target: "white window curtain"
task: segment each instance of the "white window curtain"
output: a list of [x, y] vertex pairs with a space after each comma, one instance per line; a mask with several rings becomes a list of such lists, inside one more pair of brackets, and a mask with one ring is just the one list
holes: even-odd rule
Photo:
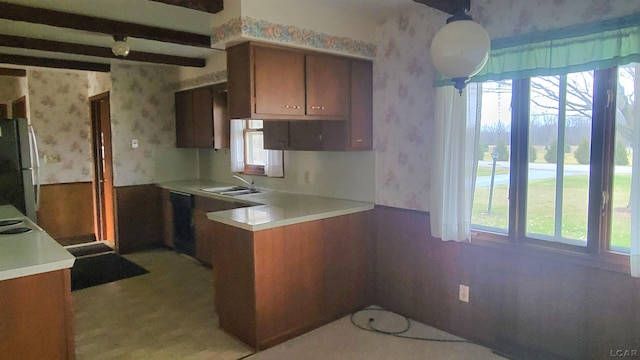
[[230, 137], [231, 136], [230, 142], [231, 164], [231, 172], [240, 172], [244, 170], [244, 146], [243, 144], [244, 140], [244, 136], [243, 131], [244, 131], [246, 122], [242, 120], [235, 119], [231, 121]]
[[[640, 155], [637, 154], [637, 150], [640, 149], [640, 134], [640, 125], [636, 122], [633, 127], [632, 138], [633, 147], [632, 168], [631, 195], [631, 237], [630, 260], [630, 272], [632, 277], [640, 278]], [[636, 72], [635, 95], [635, 105], [636, 119], [640, 119], [640, 102], [638, 98], [640, 90], [640, 85], [638, 82], [639, 77]], [[640, 70], [640, 66], [636, 65], [636, 71]]]
[[283, 151], [282, 150], [265, 150], [265, 175], [268, 177], [284, 177]]
[[431, 188], [432, 207], [430, 213], [432, 236], [447, 241], [464, 241], [470, 239], [471, 216], [475, 178], [475, 151], [478, 146], [479, 128], [476, 124], [475, 107], [472, 103], [467, 108], [467, 100], [476, 102], [475, 85], [468, 85], [462, 96], [451, 86], [437, 88], [436, 100], [435, 129], [433, 147], [433, 173], [441, 175], [432, 177], [433, 181]]

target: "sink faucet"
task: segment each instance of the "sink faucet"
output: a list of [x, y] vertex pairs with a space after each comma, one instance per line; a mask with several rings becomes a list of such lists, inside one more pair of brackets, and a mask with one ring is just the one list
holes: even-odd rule
[[248, 181], [238, 175], [233, 175], [233, 177], [249, 185], [251, 191], [256, 190], [255, 183], [255, 181], [252, 177], [251, 182]]

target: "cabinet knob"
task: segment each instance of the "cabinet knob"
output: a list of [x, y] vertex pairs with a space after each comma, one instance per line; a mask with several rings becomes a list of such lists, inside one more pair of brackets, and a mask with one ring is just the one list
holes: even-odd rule
[[356, 139], [356, 142], [361, 143], [359, 142], [363, 142], [363, 140], [361, 139]]
[[325, 110], [325, 107], [323, 106], [311, 106], [311, 109], [316, 110]]
[[285, 105], [285, 108], [290, 109], [299, 109], [302, 107], [295, 105]]

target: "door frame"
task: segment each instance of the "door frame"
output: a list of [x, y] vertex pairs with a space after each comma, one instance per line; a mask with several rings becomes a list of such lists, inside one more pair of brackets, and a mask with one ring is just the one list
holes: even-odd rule
[[26, 96], [22, 96], [12, 102], [12, 112], [11, 117], [15, 119], [16, 118], [27, 118]]
[[[106, 240], [115, 243], [114, 198], [111, 130], [110, 105], [110, 94], [108, 91], [103, 93], [89, 97], [91, 122], [91, 139], [94, 171], [93, 182], [93, 189], [94, 217], [96, 240], [101, 241]], [[103, 104], [107, 104], [105, 110], [100, 106]]]

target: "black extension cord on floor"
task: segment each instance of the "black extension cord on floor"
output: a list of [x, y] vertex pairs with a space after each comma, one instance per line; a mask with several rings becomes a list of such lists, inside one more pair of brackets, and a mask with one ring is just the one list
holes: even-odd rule
[[[436, 338], [420, 337], [405, 335], [411, 328], [411, 320], [405, 316], [397, 314], [385, 309], [369, 307], [351, 314], [351, 323], [360, 329], [371, 332], [407, 339], [431, 342], [461, 343], [471, 343], [470, 341], [459, 339], [444, 339]], [[365, 311], [369, 311], [394, 314], [403, 318], [406, 324], [403, 329], [396, 331], [387, 331], [376, 327], [375, 323], [375, 319], [370, 317], [368, 320], [367, 326], [363, 326], [356, 323], [354, 319], [356, 315]]]

